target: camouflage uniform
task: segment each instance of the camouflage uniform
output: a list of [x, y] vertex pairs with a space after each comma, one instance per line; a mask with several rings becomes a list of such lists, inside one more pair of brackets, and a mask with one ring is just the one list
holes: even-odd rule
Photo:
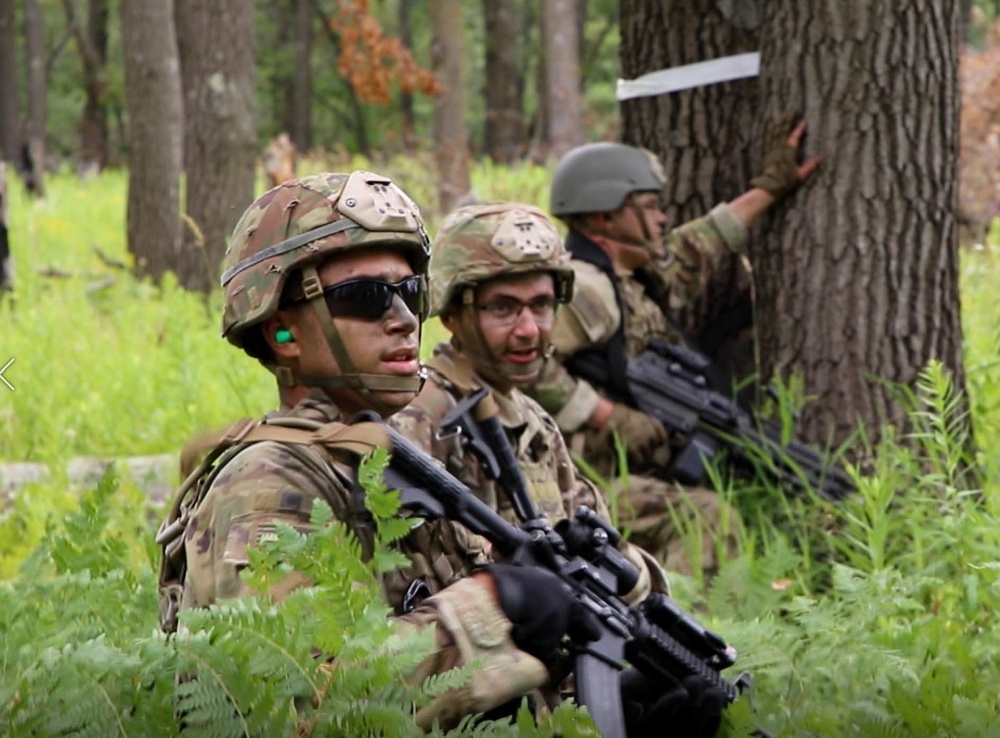
[[[276, 413], [240, 434], [245, 439], [209, 456], [182, 489], [156, 540], [165, 548], [160, 577], [161, 621], [167, 631], [176, 626], [176, 609], [204, 607], [222, 599], [255, 594], [238, 575], [247, 564], [247, 551], [282, 522], [304, 529], [316, 499], [324, 499], [368, 548], [373, 536], [361, 496], [353, 493], [352, 473], [346, 459], [327, 446], [268, 440], [268, 434], [292, 431], [288, 422], [337, 430], [341, 413], [324, 389], [323, 378], [298, 376], [272, 368], [281, 380], [314, 385], [307, 396], [287, 413]], [[324, 174], [289, 182], [266, 193], [250, 207], [235, 229], [223, 279], [227, 300], [222, 331], [231, 342], [250, 351], [247, 331], [274, 314], [289, 276], [301, 273], [304, 282], [316, 274], [316, 267], [339, 251], [372, 245], [410, 253], [417, 274], [426, 268], [427, 242], [416, 206], [387, 179], [364, 171], [350, 175]], [[416, 713], [417, 723], [427, 729], [435, 719], [448, 726], [464, 715], [485, 711], [538, 687], [548, 679], [543, 663], [516, 648], [510, 636], [511, 625], [491, 591], [475, 578], [462, 578], [487, 560], [482, 541], [448, 521], [423, 522], [399, 546], [412, 564], [383, 577], [384, 593], [403, 629], [435, 628], [435, 647], [412, 677], [417, 679], [474, 661], [482, 663], [467, 687], [441, 695]], [[292, 577], [267, 594], [277, 600], [307, 581]], [[357, 375], [361, 387], [385, 388], [377, 376]], [[406, 383], [388, 384], [394, 392]]]
[[[444, 416], [465, 396], [478, 387], [489, 388], [499, 408], [499, 417], [535, 505], [553, 524], [566, 517], [577, 505], [586, 504], [607, 520], [610, 516], [605, 497], [593, 484], [579, 477], [554, 419], [535, 402], [511, 383], [503, 361], [487, 352], [474, 302], [476, 285], [503, 277], [550, 272], [557, 300], [568, 301], [572, 292], [572, 276], [557, 231], [549, 219], [536, 207], [515, 203], [493, 203], [461, 207], [446, 219], [432, 249], [429, 271], [432, 315], [439, 315], [447, 309], [473, 312], [473, 319], [451, 341], [464, 347], [460, 353], [450, 344], [439, 344], [427, 366], [429, 380], [417, 398], [389, 422], [445, 465], [448, 470], [512, 523], [517, 521], [511, 504], [497, 482], [488, 479], [477, 456], [463, 448], [459, 438], [440, 438], [437, 431]], [[633, 546], [623, 544], [622, 551], [638, 566], [643, 578], [628, 598], [636, 602], [653, 589], [667, 592], [666, 577], [655, 560]], [[510, 389], [500, 391], [485, 373], [499, 377]], [[546, 359], [538, 359], [539, 369]]]
[[[724, 203], [705, 216], [671, 231], [665, 238], [665, 255], [654, 259], [643, 271], [642, 280], [630, 270], [616, 269], [613, 277], [594, 264], [575, 257], [569, 261], [575, 275], [574, 299], [560, 312], [552, 336], [556, 355], [548, 361], [538, 381], [527, 390], [556, 420], [573, 454], [582, 458], [605, 479], [613, 480], [618, 470], [618, 460], [607, 430], [589, 428], [586, 424], [602, 395], [607, 396], [609, 388], [596, 387], [571, 373], [564, 364], [578, 353], [590, 350], [609, 353], [609, 344], [619, 331], [624, 337], [625, 358], [634, 359], [654, 337], [679, 342], [682, 336], [650, 294], [650, 282], [672, 313], [684, 308], [701, 293], [713, 272], [729, 252], [742, 252], [747, 229]], [[650, 467], [629, 468], [628, 487], [622, 490], [620, 479], [612, 482], [619, 490], [617, 508], [621, 528], [630, 532], [630, 540], [661, 558], [669, 569], [691, 573], [691, 553], [698, 548], [702, 569], [710, 573], [718, 567], [714, 540], [721, 532], [725, 548], [734, 551], [736, 514], [710, 490], [685, 487], [643, 474], [653, 471]], [[574, 254], [577, 246], [599, 247], [580, 232], [571, 230], [566, 243]], [[679, 531], [695, 528], [698, 539], [686, 544]], [[655, 187], [660, 176], [654, 169], [650, 176], [649, 190]]]
[[[518, 522], [511, 503], [497, 483], [487, 477], [478, 458], [464, 447], [458, 437], [440, 437], [437, 431], [444, 416], [475, 387], [489, 387], [498, 407], [498, 417], [505, 430], [536, 507], [554, 525], [579, 505], [587, 505], [607, 520], [610, 516], [604, 496], [591, 484], [577, 475], [561, 434], [552, 417], [523, 392], [514, 389], [507, 393], [498, 392], [484, 379], [476, 374], [470, 362], [447, 344], [438, 344], [428, 365], [428, 380], [417, 399], [390, 419], [390, 424], [406, 437], [443, 463], [448, 471], [459, 479], [510, 522]], [[622, 550], [639, 568], [642, 576], [636, 588], [627, 599], [638, 602], [650, 591], [668, 592], [669, 588], [666, 576], [655, 561], [633, 546], [624, 545]]]

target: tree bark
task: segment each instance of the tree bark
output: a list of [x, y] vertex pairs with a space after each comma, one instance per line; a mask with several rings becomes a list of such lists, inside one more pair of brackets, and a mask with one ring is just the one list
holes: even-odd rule
[[543, 18], [542, 27], [545, 41], [546, 87], [550, 156], [559, 157], [584, 142], [582, 123], [582, 103], [580, 73], [578, 15], [578, 0], [549, 0], [543, 4]]
[[[416, 134], [416, 120], [413, 93], [401, 88], [399, 95], [399, 103], [402, 116], [402, 142], [405, 152], [411, 152], [417, 147]], [[411, 4], [403, 0], [397, 4], [397, 19], [399, 30], [399, 38], [404, 47], [413, 50], [413, 44], [411, 22]]]
[[[665, 201], [668, 223], [674, 227], [706, 214], [715, 204], [733, 199], [747, 188], [752, 174], [751, 155], [760, 149], [754, 134], [760, 95], [756, 78], [693, 88], [653, 97], [636, 98], [622, 102], [623, 138], [626, 143], [646, 147], [660, 156], [667, 174]], [[623, 0], [620, 6], [622, 76], [629, 80], [650, 72], [758, 50], [762, 20], [755, 3], [734, 4], [712, 0], [679, 0], [669, 3], [646, 3], [641, 0]], [[706, 289], [704, 296], [681, 317], [685, 328], [711, 359], [736, 380], [756, 373], [753, 345], [750, 276], [739, 260], [731, 257], [722, 265]]]
[[127, 246], [135, 259], [137, 270], [158, 280], [168, 271], [177, 269], [178, 265], [199, 257], [182, 249], [179, 193], [182, 155], [183, 117], [179, 63], [171, 2], [136, 2], [132, 0], [122, 3], [121, 16], [127, 110], [128, 114], [129, 174], [127, 214]]
[[312, 147], [312, 80], [311, 67], [313, 11], [309, 0], [293, 0], [292, 34], [293, 66], [286, 104], [289, 112], [287, 130], [298, 151], [305, 152]]
[[526, 128], [523, 107], [523, 93], [524, 81], [520, 74], [519, 55], [521, 44], [518, 38], [518, 4], [516, 0], [483, 0], [483, 8], [485, 31], [485, 59], [484, 92], [486, 104], [485, 133], [485, 149], [493, 161], [500, 164], [509, 164], [518, 160], [523, 156], [525, 148]]
[[44, 179], [46, 160], [46, 147], [45, 130], [47, 115], [47, 73], [45, 59], [44, 36], [44, 25], [40, 0], [25, 0], [24, 15], [26, 46], [28, 109], [28, 116], [22, 153], [22, 171], [28, 190], [39, 196], [44, 196]]
[[203, 258], [179, 266], [178, 276], [182, 286], [207, 293], [217, 282], [220, 263], [233, 226], [253, 198], [257, 142], [254, 76], [255, 72], [253, 6], [243, 0], [178, 0], [175, 15], [177, 27], [185, 111], [184, 166], [187, 181], [186, 212], [194, 226], [185, 229], [184, 238], [188, 245], [202, 249]]
[[71, 26], [82, 64], [85, 101], [80, 126], [80, 172], [84, 177], [98, 173], [108, 164], [108, 127], [106, 101], [108, 84], [107, 75], [108, 21], [109, 17], [108, 0], [88, 0], [86, 24], [76, 14], [75, 4], [70, 0], [63, 0], [67, 18]]
[[752, 250], [759, 290], [758, 313], [765, 376], [802, 373], [807, 393], [819, 399], [805, 406], [800, 426], [808, 438], [844, 440], [862, 420], [873, 434], [881, 424], [904, 422], [903, 412], [882, 380], [912, 386], [920, 371], [932, 358], [942, 361], [954, 374], [955, 387], [965, 391], [958, 289], [957, 210], [959, 0], [914, 0], [908, 3], [870, 3], [863, 0], [775, 0], [769, 4], [762, 44], [762, 120], [789, 110], [804, 110], [810, 126], [810, 152], [826, 155], [818, 177], [788, 204], [777, 206]]
[[19, 157], [20, 130], [17, 65], [17, 44], [15, 0], [0, 0], [0, 158], [11, 163], [17, 162]]
[[438, 208], [441, 213], [449, 212], [470, 190], [468, 135], [462, 68], [463, 58], [463, 19], [461, 3], [457, 0], [431, 0], [430, 7], [432, 34], [431, 57], [431, 70], [445, 86], [445, 92], [434, 99], [434, 126], [435, 156], [439, 172], [438, 195]]

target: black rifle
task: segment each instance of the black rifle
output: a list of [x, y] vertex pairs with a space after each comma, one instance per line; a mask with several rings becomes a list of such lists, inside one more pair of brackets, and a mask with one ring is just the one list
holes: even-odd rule
[[[795, 440], [784, 444], [780, 428], [774, 423], [760, 418], [710, 387], [707, 376], [711, 360], [696, 351], [661, 340], [652, 340], [642, 354], [627, 363], [626, 380], [631, 397], [620, 399], [660, 421], [670, 433], [674, 449], [667, 476], [683, 484], [700, 484], [706, 479], [708, 462], [725, 449], [736, 471], [749, 474], [760, 471], [774, 479], [786, 490], [798, 493], [808, 486], [826, 500], [840, 501], [857, 490], [854, 481], [842, 468], [830, 463], [826, 455], [814, 447]], [[609, 386], [606, 378], [587, 362], [575, 366], [577, 374], [598, 387]]]
[[[388, 426], [384, 426], [392, 456], [383, 478], [388, 487], [400, 490], [401, 504], [427, 518], [443, 517], [461, 524], [490, 541], [502, 559], [514, 564], [544, 568], [556, 574], [584, 607], [595, 615], [601, 626], [601, 637], [595, 642], [570, 644], [573, 653], [577, 702], [587, 707], [604, 738], [626, 738], [619, 683], [620, 673], [629, 665], [666, 689], [694, 674], [722, 693], [730, 703], [750, 684], [746, 673], [730, 683], [718, 673], [735, 662], [736, 651], [669, 600], [659, 600], [657, 608], [629, 607], [620, 597], [632, 589], [639, 575], [634, 566], [617, 550], [618, 532], [586, 507], [577, 510], [574, 523], [553, 528], [540, 516], [520, 527], [512, 525], [424, 453]], [[376, 413], [361, 413], [356, 420], [379, 421]], [[530, 514], [535, 508], [525, 494], [521, 508]]]

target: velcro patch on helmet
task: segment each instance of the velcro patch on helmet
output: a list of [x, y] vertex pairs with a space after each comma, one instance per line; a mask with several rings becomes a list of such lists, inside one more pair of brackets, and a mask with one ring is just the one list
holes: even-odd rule
[[387, 177], [364, 171], [356, 171], [351, 174], [337, 203], [338, 210], [345, 216], [356, 222], [364, 229], [370, 231], [392, 231], [418, 233], [422, 227], [419, 209], [413, 201]]
[[550, 223], [527, 210], [518, 208], [506, 213], [496, 229], [491, 244], [504, 260], [514, 263], [540, 261], [550, 259], [560, 244], [558, 234]]

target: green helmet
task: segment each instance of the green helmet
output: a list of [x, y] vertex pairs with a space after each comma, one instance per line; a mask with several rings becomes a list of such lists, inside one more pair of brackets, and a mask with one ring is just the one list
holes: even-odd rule
[[611, 212], [621, 207], [630, 193], [644, 191], [661, 191], [666, 181], [662, 166], [654, 154], [648, 150], [619, 143], [604, 142], [583, 145], [568, 152], [560, 161], [555, 169], [551, 190], [550, 211], [557, 217], [579, 214]]
[[470, 205], [456, 209], [444, 222], [434, 241], [429, 268], [431, 315], [439, 315], [462, 289], [500, 276], [547, 271], [553, 274], [557, 298], [564, 303], [572, 296], [573, 272], [568, 264], [569, 256], [554, 225], [544, 212], [532, 205], [505, 202]]
[[429, 254], [429, 241], [418, 208], [409, 196], [386, 177], [366, 171], [355, 171], [350, 173], [321, 173], [289, 181], [268, 191], [249, 207], [236, 225], [224, 259], [222, 280], [225, 302], [221, 333], [232, 343], [241, 347], [243, 331], [274, 316], [289, 276], [308, 266], [317, 266], [335, 252], [370, 247], [397, 248], [407, 254], [416, 273], [425, 273]]

